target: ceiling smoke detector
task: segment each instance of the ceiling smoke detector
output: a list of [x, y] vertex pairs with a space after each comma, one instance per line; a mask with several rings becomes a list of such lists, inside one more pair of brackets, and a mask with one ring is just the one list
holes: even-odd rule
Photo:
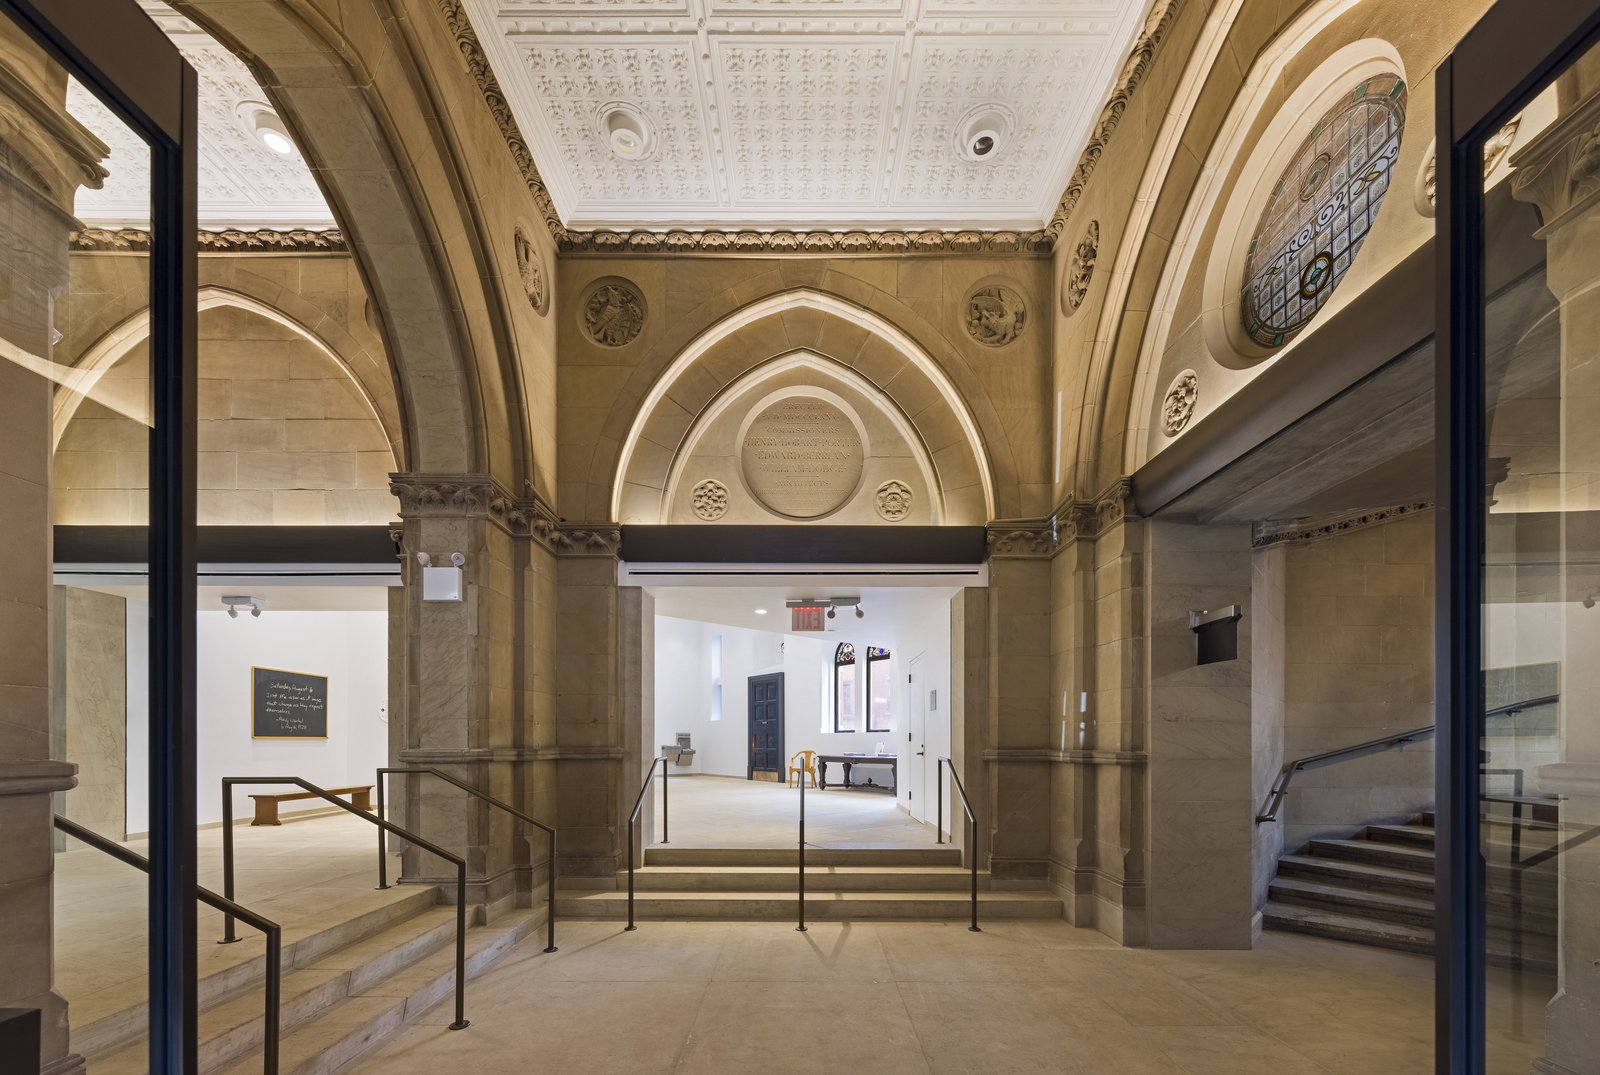
[[977, 163], [987, 162], [999, 156], [1015, 124], [1010, 110], [999, 104], [984, 104], [969, 110], [957, 124], [955, 135], [958, 153], [966, 160]]
[[601, 106], [596, 115], [597, 132], [618, 158], [628, 161], [640, 161], [649, 157], [655, 148], [655, 138], [653, 128], [648, 119], [638, 108], [623, 102], [611, 102]]

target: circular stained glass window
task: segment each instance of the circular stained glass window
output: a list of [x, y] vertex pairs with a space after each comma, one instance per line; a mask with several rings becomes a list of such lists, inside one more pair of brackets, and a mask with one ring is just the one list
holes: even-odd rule
[[1388, 190], [1398, 156], [1405, 115], [1406, 87], [1399, 75], [1387, 74], [1364, 79], [1322, 115], [1273, 189], [1253, 235], [1246, 260], [1241, 311], [1243, 327], [1252, 340], [1266, 348], [1283, 347], [1317, 315], [1351, 265]]

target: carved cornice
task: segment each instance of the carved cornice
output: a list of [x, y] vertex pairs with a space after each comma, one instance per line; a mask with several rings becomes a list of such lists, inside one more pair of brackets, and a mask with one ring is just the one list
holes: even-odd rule
[[1157, 0], [1120, 74], [1109, 100], [1104, 107], [1057, 209], [1046, 231], [1050, 244], [1059, 239], [1135, 93], [1144, 80], [1176, 16], [1181, 0]]
[[1047, 520], [1012, 519], [992, 521], [987, 528], [987, 559], [1048, 559], [1059, 550], [1058, 530]]
[[1369, 509], [1315, 518], [1299, 519], [1286, 522], [1255, 523], [1252, 534], [1252, 547], [1258, 549], [1289, 543], [1302, 543], [1385, 524], [1403, 518], [1432, 511], [1434, 505], [1430, 502], [1415, 502], [1377, 509]]
[[[317, 253], [345, 253], [349, 250], [342, 234], [338, 229], [319, 230], [301, 229], [201, 230], [198, 234], [198, 249], [201, 254], [273, 253], [294, 254]], [[151, 250], [151, 234], [147, 229], [125, 228], [116, 229], [84, 228], [70, 233], [71, 249], [78, 251], [129, 253], [143, 253]]]
[[1132, 481], [1126, 477], [1114, 482], [1093, 499], [1068, 498], [1059, 504], [1046, 524], [1053, 521], [1053, 528], [1057, 538], [1057, 547], [1052, 551], [1059, 551], [1068, 547], [1079, 538], [1094, 538], [1110, 527], [1134, 515]]
[[77, 763], [45, 760], [30, 761], [15, 761], [0, 763], [0, 796], [21, 795], [43, 795], [69, 790], [77, 786]]
[[514, 536], [532, 538], [560, 557], [615, 557], [620, 547], [620, 526], [609, 523], [570, 523], [560, 518], [543, 498], [529, 486], [524, 496], [518, 497], [488, 475], [392, 473], [390, 492], [401, 500], [401, 518], [460, 518], [481, 517]]

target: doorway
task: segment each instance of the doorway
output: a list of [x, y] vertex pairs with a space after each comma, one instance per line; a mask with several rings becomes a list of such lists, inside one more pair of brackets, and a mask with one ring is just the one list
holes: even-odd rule
[[780, 672], [748, 677], [747, 681], [749, 754], [747, 779], [754, 780], [758, 774], [771, 774], [774, 781], [782, 781], [784, 764], [784, 674]]

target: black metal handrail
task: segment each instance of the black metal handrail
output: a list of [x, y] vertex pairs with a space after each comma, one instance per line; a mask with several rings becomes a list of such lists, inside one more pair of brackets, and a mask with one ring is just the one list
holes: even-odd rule
[[[555, 828], [439, 769], [432, 767], [381, 767], [376, 770], [377, 814], [379, 818], [386, 818], [386, 776], [392, 774], [434, 776], [501, 810], [544, 831], [549, 836], [548, 859], [548, 879], [547, 946], [544, 952], [551, 953], [558, 951], [555, 942], [557, 865], [557, 836]], [[388, 888], [386, 864], [386, 831], [380, 827], [378, 831], [379, 889]]]
[[[296, 786], [403, 839], [407, 840], [457, 866], [455, 1002], [455, 1022], [448, 1027], [454, 1031], [470, 1026], [464, 1015], [466, 908], [466, 863], [464, 859], [393, 823], [368, 813], [325, 789], [298, 777], [223, 777], [222, 782], [222, 817], [225, 895], [230, 901], [234, 894], [232, 788], [237, 785], [289, 785]], [[236, 941], [232, 914], [225, 912], [225, 937], [221, 944]]]
[[799, 799], [798, 830], [798, 873], [797, 877], [798, 919], [796, 931], [807, 932], [805, 921], [805, 793], [808, 774], [802, 771], [798, 782], [800, 794]]
[[967, 851], [971, 859], [971, 918], [970, 931], [979, 932], [978, 919], [978, 857], [976, 819], [954, 763], [949, 757], [941, 756], [937, 759], [937, 797], [935, 818], [936, 822], [936, 842], [943, 843], [942, 820], [943, 788], [943, 770], [947, 764], [969, 823], [969, 844]]
[[[1432, 738], [1436, 734], [1437, 725], [1425, 726], [1291, 761], [1282, 767], [1255, 821], [1259, 823], [1275, 821], [1295, 773], [1305, 770], [1319, 768], [1383, 752], [1407, 744]], [[1548, 695], [1512, 703], [1486, 710], [1484, 719], [1513, 715], [1526, 709], [1556, 703], [1559, 695]]]
[[[263, 1036], [263, 1075], [277, 1075], [279, 1068], [281, 983], [281, 927], [276, 923], [223, 896], [219, 896], [204, 887], [196, 886], [196, 896], [202, 902], [233, 917], [241, 919], [264, 934], [266, 943], [265, 960]], [[53, 826], [68, 835], [145, 873], [149, 872], [149, 861], [125, 846], [108, 839], [56, 813]]]
[[657, 764], [662, 766], [663, 806], [662, 844], [669, 843], [668, 813], [669, 769], [663, 756], [653, 759], [648, 769], [629, 818], [628, 827], [628, 892], [627, 903], [628, 921], [625, 931], [632, 931], [636, 929], [634, 917], [635, 830], [636, 823], [646, 793], [652, 785]]

